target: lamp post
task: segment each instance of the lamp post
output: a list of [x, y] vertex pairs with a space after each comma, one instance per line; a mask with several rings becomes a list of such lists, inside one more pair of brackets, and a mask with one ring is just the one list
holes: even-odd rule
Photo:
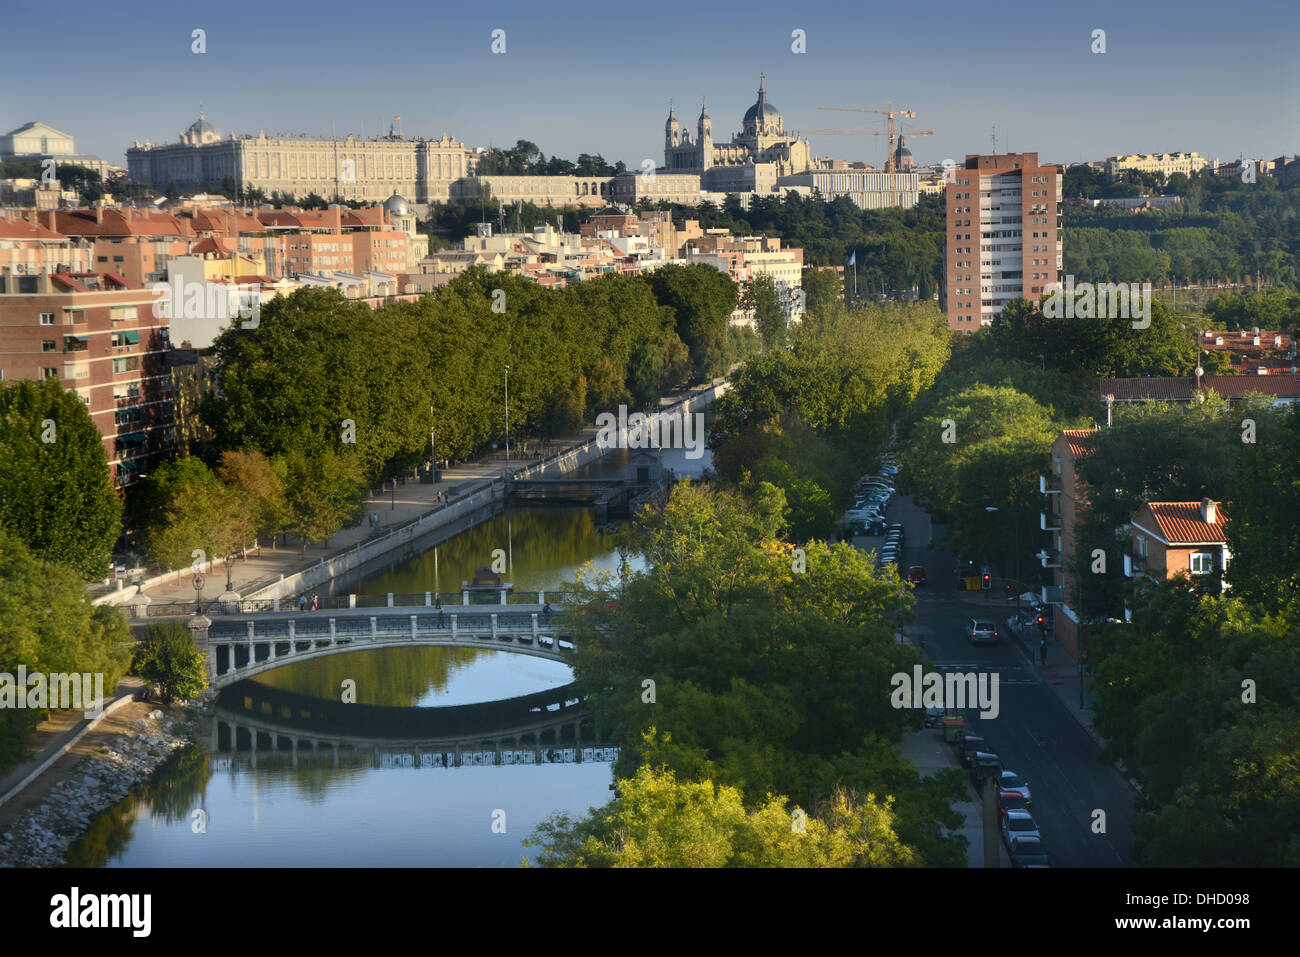
[[202, 615], [201, 601], [201, 597], [204, 584], [204, 578], [200, 575], [196, 574], [193, 579], [193, 586], [196, 592], [196, 615]]
[[227, 549], [225, 555], [226, 579], [226, 592], [229, 593], [233, 591], [232, 582], [232, 570], [231, 566], [232, 560], [232, 553], [230, 549]]
[[508, 377], [509, 369], [509, 365], [505, 365], [504, 388], [505, 420], [505, 441], [506, 461], [509, 462], [510, 455], [509, 432]]

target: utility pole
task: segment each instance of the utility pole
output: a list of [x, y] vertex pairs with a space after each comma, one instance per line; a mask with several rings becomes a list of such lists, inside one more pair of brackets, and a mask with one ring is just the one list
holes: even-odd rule
[[508, 381], [509, 365], [505, 365], [505, 383], [504, 387], [505, 403], [505, 443], [506, 461], [509, 462], [510, 454], [509, 431]]

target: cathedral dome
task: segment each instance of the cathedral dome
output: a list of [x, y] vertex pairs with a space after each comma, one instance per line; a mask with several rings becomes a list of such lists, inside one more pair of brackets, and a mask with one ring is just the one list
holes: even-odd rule
[[781, 121], [781, 114], [774, 105], [767, 101], [762, 79], [761, 78], [757, 102], [745, 113], [743, 122], [746, 126], [755, 125], [778, 125]]
[[389, 215], [395, 217], [409, 215], [409, 207], [407, 201], [399, 194], [395, 191], [393, 195], [385, 202], [384, 207]]

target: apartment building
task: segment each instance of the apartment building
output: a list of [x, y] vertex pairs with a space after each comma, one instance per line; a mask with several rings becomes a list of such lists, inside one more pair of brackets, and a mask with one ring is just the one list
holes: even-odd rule
[[967, 155], [963, 167], [955, 170], [945, 190], [946, 230], [944, 305], [950, 329], [970, 334], [989, 324], [1007, 303], [1019, 298], [1038, 303], [1049, 285], [1061, 281], [1062, 247], [1060, 237], [1061, 169], [1040, 164], [1037, 153], [991, 155]]
[[99, 272], [59, 272], [25, 276], [0, 276], [0, 377], [7, 380], [56, 378], [80, 397], [100, 431], [115, 482], [120, 488], [133, 484], [146, 469], [151, 458], [173, 446], [171, 380], [166, 361], [169, 339], [168, 322], [156, 315], [157, 292], [125, 282], [120, 276]]
[[59, 272], [85, 272], [90, 270], [93, 254], [91, 244], [62, 234], [42, 223], [37, 215], [30, 211], [25, 214], [16, 211], [0, 210], [0, 276], [34, 276], [42, 273]]
[[1209, 166], [1209, 161], [1193, 151], [1141, 154], [1128, 154], [1109, 157], [1105, 162], [1105, 171], [1108, 178], [1113, 181], [1119, 178], [1127, 171], [1161, 174], [1167, 178], [1175, 173], [1182, 173], [1189, 176]]

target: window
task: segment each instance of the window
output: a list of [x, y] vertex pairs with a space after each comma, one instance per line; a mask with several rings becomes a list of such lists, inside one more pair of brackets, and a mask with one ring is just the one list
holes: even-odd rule
[[45, 379], [58, 378], [57, 369], [47, 367], [42, 370], [44, 380]]
[[1214, 570], [1214, 553], [1200, 552], [1190, 554], [1189, 563], [1189, 569], [1192, 574], [1199, 575], [1204, 575], [1211, 574]]
[[40, 313], [40, 325], [54, 325], [54, 313]]
[[53, 340], [42, 340], [42, 353], [48, 353], [57, 351], [57, 342]]

